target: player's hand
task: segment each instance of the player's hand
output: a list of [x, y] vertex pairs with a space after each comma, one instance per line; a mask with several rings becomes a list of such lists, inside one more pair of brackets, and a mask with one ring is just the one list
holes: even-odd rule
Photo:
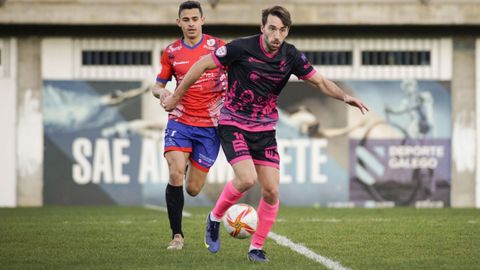
[[343, 99], [345, 100], [343, 101], [351, 106], [353, 106], [359, 108], [362, 113], [363, 115], [364, 113], [369, 111], [368, 107], [360, 100], [354, 97], [347, 95], [345, 95]]
[[155, 87], [152, 90], [153, 95], [158, 98], [161, 100], [159, 101], [161, 101], [169, 95], [171, 95], [171, 92], [165, 88]]
[[165, 88], [161, 88], [159, 92], [159, 95], [160, 103], [163, 103], [168, 96], [172, 95], [172, 93], [166, 89]]
[[165, 99], [161, 104], [165, 110], [165, 111], [170, 112], [175, 108], [179, 101], [179, 100], [174, 97], [174, 95], [170, 95], [165, 98]]

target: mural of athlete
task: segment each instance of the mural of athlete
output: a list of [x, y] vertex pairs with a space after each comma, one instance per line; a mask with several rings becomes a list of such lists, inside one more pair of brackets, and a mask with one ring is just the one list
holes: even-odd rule
[[[215, 68], [199, 75], [195, 81], [189, 83], [189, 91], [177, 103], [175, 107], [170, 110], [169, 117], [165, 132], [164, 154], [169, 168], [169, 182], [166, 188], [166, 201], [172, 236], [172, 240], [167, 249], [178, 250], [183, 248], [184, 242], [184, 235], [182, 229], [182, 213], [184, 204], [183, 183], [186, 169], [186, 190], [189, 195], [196, 196], [201, 190], [205, 183], [207, 173], [215, 161], [219, 151], [220, 143], [216, 130], [220, 109], [222, 105], [227, 84], [225, 71], [219, 68]], [[162, 55], [161, 62], [162, 69], [157, 78], [157, 82], [152, 91], [153, 95], [160, 99], [161, 104], [171, 94], [165, 87], [170, 78], [175, 75], [177, 83], [181, 83], [190, 67], [202, 56], [209, 54], [225, 44], [221, 39], [202, 33], [202, 26], [205, 20], [200, 3], [195, 1], [186, 1], [181, 4], [179, 8], [177, 23], [182, 30], [183, 37], [166, 47]]]
[[427, 91], [419, 91], [417, 81], [413, 79], [407, 79], [401, 82], [401, 88], [406, 96], [398, 106], [387, 106], [385, 110], [387, 114], [398, 115], [403, 114], [407, 114], [409, 118], [408, 124], [406, 128], [407, 133], [410, 138], [419, 139], [434, 135], [434, 126], [433, 109], [434, 101], [432, 95]]
[[[238, 201], [246, 191], [258, 181], [261, 186], [261, 198], [257, 209], [259, 218], [257, 229], [252, 238], [248, 254], [249, 261], [268, 262], [263, 248], [266, 238], [274, 223], [279, 206], [279, 159], [275, 129], [279, 117], [277, 107], [278, 97], [292, 74], [310, 83], [327, 95], [359, 108], [362, 113], [369, 109], [358, 99], [348, 95], [335, 84], [318, 73], [310, 64], [305, 56], [292, 45], [284, 41], [288, 34], [291, 24], [290, 14], [284, 7], [275, 6], [262, 11], [261, 34], [235, 40], [218, 49], [212, 54], [205, 56], [192, 67], [173, 95], [164, 100], [164, 108], [168, 111], [174, 109], [190, 86], [204, 71], [221, 67], [228, 67], [228, 79], [230, 87], [227, 94], [225, 105], [222, 109], [219, 121], [219, 133], [224, 152], [235, 173], [234, 179], [226, 184], [214, 208], [207, 217], [205, 244], [210, 252], [218, 252], [220, 248], [220, 222], [227, 209]], [[245, 104], [242, 93], [253, 92], [253, 101]], [[243, 106], [234, 106], [239, 103]]]
[[302, 105], [298, 107], [297, 111], [289, 115], [285, 115], [291, 125], [295, 127], [303, 134], [312, 137], [326, 138], [330, 138], [340, 136], [347, 134], [353, 130], [357, 128], [366, 124], [367, 120], [366, 118], [359, 122], [354, 124], [339, 128], [323, 128], [320, 123], [316, 116], [307, 107]]

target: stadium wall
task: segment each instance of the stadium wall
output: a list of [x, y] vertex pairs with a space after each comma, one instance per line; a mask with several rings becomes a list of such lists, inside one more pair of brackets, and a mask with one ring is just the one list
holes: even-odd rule
[[476, 159], [476, 163], [475, 184], [476, 188], [475, 189], [475, 195], [476, 201], [475, 206], [480, 209], [480, 172], [478, 171], [480, 168], [480, 133], [478, 129], [480, 128], [480, 109], [477, 108], [480, 104], [480, 40], [478, 37], [476, 40], [476, 63], [475, 67], [476, 73], [476, 104], [475, 102], [476, 108], [476, 123], [475, 127], [476, 127], [475, 133], [476, 143], [476, 154], [475, 152]]
[[[178, 28], [172, 24], [176, 17], [178, 1], [163, 1], [161, 10], [157, 1], [109, 1], [72, 1], [6, 1], [0, 8], [0, 36], [5, 40], [10, 40], [10, 59], [18, 74], [0, 78], [1, 89], [14, 89], [15, 97], [5, 95], [6, 105], [1, 107], [2, 123], [11, 128], [1, 135], [7, 144], [1, 155], [1, 178], [7, 180], [0, 183], [0, 205], [11, 206], [43, 205], [46, 200], [45, 195], [68, 175], [52, 175], [47, 183], [46, 174], [64, 169], [58, 159], [45, 160], [45, 152], [50, 153], [52, 144], [43, 141], [45, 130], [45, 86], [67, 85], [73, 90], [80, 84], [92, 86], [97, 95], [112, 88], [123, 91], [142, 86], [142, 82], [158, 71], [158, 59], [161, 49], [172, 39], [178, 36]], [[220, 35], [246, 35], [258, 33], [259, 10], [273, 4], [282, 4], [291, 10], [295, 24], [290, 37], [301, 49], [320, 48], [350, 48], [356, 52], [352, 67], [320, 67], [322, 72], [343, 85], [367, 80], [374, 86], [383, 83], [399, 91], [402, 79], [414, 77], [423, 86], [438, 86], [451, 95], [443, 100], [451, 104], [446, 122], [451, 124], [450, 140], [451, 160], [450, 178], [451, 192], [449, 203], [452, 207], [480, 207], [480, 177], [477, 169], [480, 163], [478, 127], [480, 118], [477, 106], [479, 99], [479, 29], [480, 7], [476, 0], [447, 1], [427, 1], [405, 0], [393, 4], [389, 1], [315, 1], [244, 1], [221, 0], [215, 8], [203, 1], [209, 33]], [[396, 42], [414, 38], [428, 41], [404, 43], [402, 48], [437, 48], [438, 57], [432, 58], [431, 68], [387, 68], [374, 67], [358, 69], [360, 61], [359, 47], [364, 46], [378, 50], [391, 48]], [[120, 39], [125, 49], [140, 48], [152, 51], [152, 66], [136, 68], [100, 68], [79, 65], [81, 58], [78, 48], [114, 49]], [[157, 121], [163, 116], [149, 94], [130, 100], [142, 110], [133, 112], [134, 116], [142, 115]], [[213, 199], [221, 184], [217, 183], [206, 196]], [[342, 139], [343, 149], [349, 149], [348, 142], [355, 139], [354, 135]], [[349, 111], [342, 120], [347, 125], [355, 122]], [[347, 160], [339, 160], [343, 170], [349, 173]], [[146, 185], [138, 188], [141, 193], [156, 187]], [[123, 140], [118, 140], [117, 149], [125, 149]], [[119, 125], [110, 130], [116, 132], [125, 128]], [[296, 90], [296, 82], [292, 81], [288, 86]], [[249, 10], [240, 17], [237, 10]], [[8, 104], [17, 104], [14, 113]], [[68, 193], [60, 194], [58, 198], [66, 198]], [[142, 125], [135, 122], [136, 128], [140, 130]], [[86, 197], [82, 190], [76, 195]], [[114, 190], [120, 197], [122, 191]], [[133, 39], [124, 44], [124, 39]], [[148, 143], [144, 147], [153, 149]], [[67, 185], [64, 190], [73, 188]], [[439, 42], [429, 43], [433, 39]]]
[[[257, 25], [262, 9], [275, 5], [283, 5], [291, 11], [293, 19], [296, 25], [469, 25], [480, 24], [480, 8], [477, 0], [399, 0], [394, 3], [389, 0], [339, 0], [335, 1], [327, 0], [312, 1], [308, 0], [282, 0], [278, 1], [270, 0], [265, 1], [249, 0], [242, 1], [230, 0], [220, 0], [216, 6], [210, 5], [208, 1], [202, 1], [204, 10], [210, 24], [227, 25]], [[58, 1], [7, 1], [0, 9], [0, 24], [6, 24], [16, 23], [24, 25], [28, 24], [35, 25], [43, 24], [58, 25], [140, 25], [144, 26], [153, 25], [171, 25], [177, 17], [178, 5], [179, 1], [173, 0], [164, 0], [160, 1], [152, 0], [125, 1], [105, 0], [93, 1], [87, 0], [62, 0]]]
[[16, 125], [17, 113], [16, 109], [17, 79], [17, 43], [15, 38], [0, 38], [0, 86], [2, 97], [0, 100], [0, 125], [2, 128], [2, 132], [0, 132], [0, 140], [2, 143], [2, 149], [0, 152], [0, 207], [13, 207], [17, 205], [17, 195], [16, 158]]
[[43, 187], [43, 136], [40, 135], [43, 133], [42, 98], [41, 57], [41, 42], [42, 38], [30, 36], [31, 37], [18, 37], [18, 43], [17, 66], [18, 70], [17, 77], [17, 101], [16, 142], [16, 155], [17, 165], [16, 169], [17, 191], [17, 204], [20, 206], [39, 206], [43, 205], [43, 199], [42, 195]]
[[[320, 48], [325, 51], [346, 50], [354, 52], [352, 66], [317, 66], [325, 75], [339, 83], [354, 94], [370, 101], [372, 108], [368, 123], [336, 138], [319, 138], [301, 131], [301, 124], [289, 121], [289, 117], [295, 118], [299, 106], [306, 103], [314, 115], [327, 129], [354, 126], [363, 121], [351, 110], [347, 113], [341, 104], [330, 102], [303, 90], [307, 87], [294, 79], [287, 85], [285, 102], [280, 101], [283, 116], [278, 131], [282, 154], [282, 172], [283, 202], [292, 205], [336, 205], [347, 203], [360, 206], [370, 201], [386, 201], [401, 205], [415, 205], [429, 198], [442, 205], [450, 206], [450, 184], [451, 180], [450, 159], [450, 103], [450, 82], [452, 78], [452, 38], [366, 38], [362, 39], [295, 37], [290, 40], [302, 51], [311, 51]], [[158, 63], [142, 67], [83, 65], [82, 52], [96, 50], [100, 51], [137, 49], [150, 51], [157, 59], [160, 51], [175, 37], [155, 38], [64, 38], [43, 38], [42, 45], [42, 73], [44, 93], [43, 105], [45, 134], [43, 202], [47, 204], [80, 204], [113, 203], [125, 204], [162, 203], [163, 187], [167, 182], [166, 165], [161, 157], [161, 128], [165, 126], [165, 113], [160, 110], [149, 93], [141, 94], [136, 99], [115, 107], [112, 113], [110, 106], [98, 104], [98, 100], [118, 98], [123, 94], [148, 85], [148, 78], [153, 78], [158, 68]], [[372, 154], [351, 159], [362, 149], [364, 153], [372, 147], [388, 149], [396, 146], [395, 136], [388, 141], [376, 141], [376, 138], [389, 139], [382, 132], [397, 132], [394, 127], [375, 128], [376, 136], [364, 136], [384, 117], [383, 107], [396, 103], [385, 99], [375, 101], [375, 96], [396, 96], [399, 101], [403, 99], [401, 86], [406, 78], [416, 78], [422, 92], [428, 90], [442, 110], [437, 112], [445, 116], [435, 123], [438, 134], [427, 144], [415, 140], [424, 146], [439, 147], [444, 154], [435, 162], [441, 163], [427, 179], [417, 171], [408, 169], [397, 171], [412, 177], [408, 180], [400, 178], [388, 178], [370, 173], [369, 177], [358, 173], [358, 166], [364, 166], [364, 170], [370, 170], [379, 163], [384, 171], [396, 171], [388, 166], [388, 159], [377, 159]], [[431, 52], [431, 63], [423, 66], [361, 66], [361, 53], [370, 50], [407, 50], [427, 50]], [[211, 204], [221, 187], [232, 175], [222, 155], [211, 173], [204, 194], [194, 200], [186, 201], [191, 204]], [[381, 195], [400, 182], [410, 190], [388, 197]], [[101, 115], [120, 112], [121, 118], [112, 122], [102, 119]], [[81, 119], [68, 114], [69, 108], [77, 112], [86, 111], [93, 113]], [[141, 127], [155, 122], [159, 130], [146, 130]], [[405, 133], [410, 123], [404, 122], [399, 130]], [[96, 158], [103, 157], [114, 165], [104, 164]], [[107, 154], [117, 146], [122, 150], [112, 155]], [[431, 182], [438, 186], [431, 190], [425, 187]], [[421, 188], [408, 188], [416, 185], [416, 181], [422, 181]], [[368, 138], [369, 146], [357, 144]], [[305, 194], [300, 201], [296, 195], [299, 191]], [[319, 168], [315, 169], [311, 160], [317, 160]], [[123, 168], [115, 174], [111, 166]], [[328, 117], [335, 110], [336, 118]], [[371, 196], [371, 189], [380, 195]], [[106, 150], [97, 155], [99, 147]], [[316, 149], [317, 153], [302, 150]], [[319, 105], [312, 102], [319, 99]], [[364, 183], [370, 184], [365, 190]], [[361, 157], [362, 164], [357, 164]]]
[[455, 95], [453, 96], [452, 105], [455, 109], [452, 115], [453, 122], [452, 139], [452, 159], [453, 163], [452, 188], [452, 205], [463, 207], [471, 206], [475, 205], [475, 179], [476, 171], [475, 164], [478, 153], [475, 152], [477, 148], [476, 135], [476, 126], [475, 116], [476, 112], [475, 75], [475, 39], [472, 37], [454, 38], [453, 63], [454, 67], [453, 72], [452, 88], [455, 89]]

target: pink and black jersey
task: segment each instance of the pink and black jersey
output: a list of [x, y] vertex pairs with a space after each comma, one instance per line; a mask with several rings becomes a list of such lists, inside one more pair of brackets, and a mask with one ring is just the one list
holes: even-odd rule
[[[214, 69], [206, 71], [188, 90], [180, 101], [176, 108], [169, 114], [169, 118], [191, 126], [206, 127], [216, 126], [222, 105], [225, 92], [227, 85], [226, 74], [223, 68]], [[161, 71], [157, 76], [157, 82], [167, 83], [173, 75], [179, 85], [191, 66], [203, 56], [212, 52], [224, 45], [224, 41], [209, 35], [203, 34], [201, 40], [193, 46], [188, 46], [181, 38], [165, 48], [161, 58]]]
[[255, 36], [237, 39], [216, 50], [212, 55], [218, 66], [223, 67], [228, 66], [228, 81], [229, 87], [221, 113], [219, 123], [223, 125], [232, 125], [247, 131], [266, 131], [275, 129], [278, 118], [277, 104], [279, 95], [292, 73], [301, 79], [308, 79], [316, 72], [305, 56], [292, 45], [285, 42], [275, 54], [271, 54], [265, 51], [261, 43], [262, 35]]

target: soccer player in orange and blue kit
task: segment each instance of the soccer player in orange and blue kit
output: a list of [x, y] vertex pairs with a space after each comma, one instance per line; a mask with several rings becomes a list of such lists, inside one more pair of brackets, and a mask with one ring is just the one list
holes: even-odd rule
[[[182, 249], [184, 244], [184, 237], [182, 229], [182, 213], [184, 204], [183, 183], [185, 172], [188, 168], [186, 175], [187, 193], [192, 196], [196, 196], [201, 190], [204, 185], [208, 171], [215, 161], [219, 152], [220, 142], [216, 132], [216, 128], [227, 85], [226, 75], [224, 69], [218, 68], [205, 72], [190, 88], [188, 94], [184, 95], [175, 108], [170, 112], [165, 134], [164, 153], [169, 169], [169, 182], [166, 188], [166, 201], [170, 225], [172, 232], [172, 240], [166, 249], [177, 250]], [[152, 90], [153, 95], [160, 99], [161, 104], [171, 93], [164, 88], [173, 75], [179, 85], [192, 65], [203, 56], [211, 53], [225, 44], [221, 39], [202, 33], [202, 26], [205, 20], [200, 3], [195, 1], [187, 1], [180, 4], [177, 22], [183, 33], [183, 37], [166, 47], [161, 58], [161, 72], [157, 75], [156, 83]]]
[[220, 221], [229, 207], [236, 203], [248, 189], [258, 181], [262, 189], [262, 195], [258, 207], [258, 222], [257, 229], [252, 238], [248, 256], [251, 261], [260, 262], [269, 262], [263, 249], [266, 238], [274, 223], [279, 206], [279, 155], [277, 149], [275, 129], [279, 117], [277, 107], [279, 95], [292, 74], [308, 82], [327, 95], [358, 108], [363, 113], [369, 109], [357, 98], [348, 95], [334, 83], [324, 77], [311, 65], [306, 57], [291, 44], [285, 42], [291, 25], [290, 13], [283, 7], [275, 6], [262, 11], [261, 35], [237, 39], [218, 49], [210, 55], [205, 56], [191, 68], [173, 95], [165, 99], [164, 108], [168, 111], [173, 108], [192, 83], [206, 70], [227, 66], [229, 87], [221, 113], [218, 128], [223, 150], [235, 173], [235, 178], [226, 184], [214, 208], [207, 217], [205, 243], [210, 252], [218, 252], [220, 248]]

